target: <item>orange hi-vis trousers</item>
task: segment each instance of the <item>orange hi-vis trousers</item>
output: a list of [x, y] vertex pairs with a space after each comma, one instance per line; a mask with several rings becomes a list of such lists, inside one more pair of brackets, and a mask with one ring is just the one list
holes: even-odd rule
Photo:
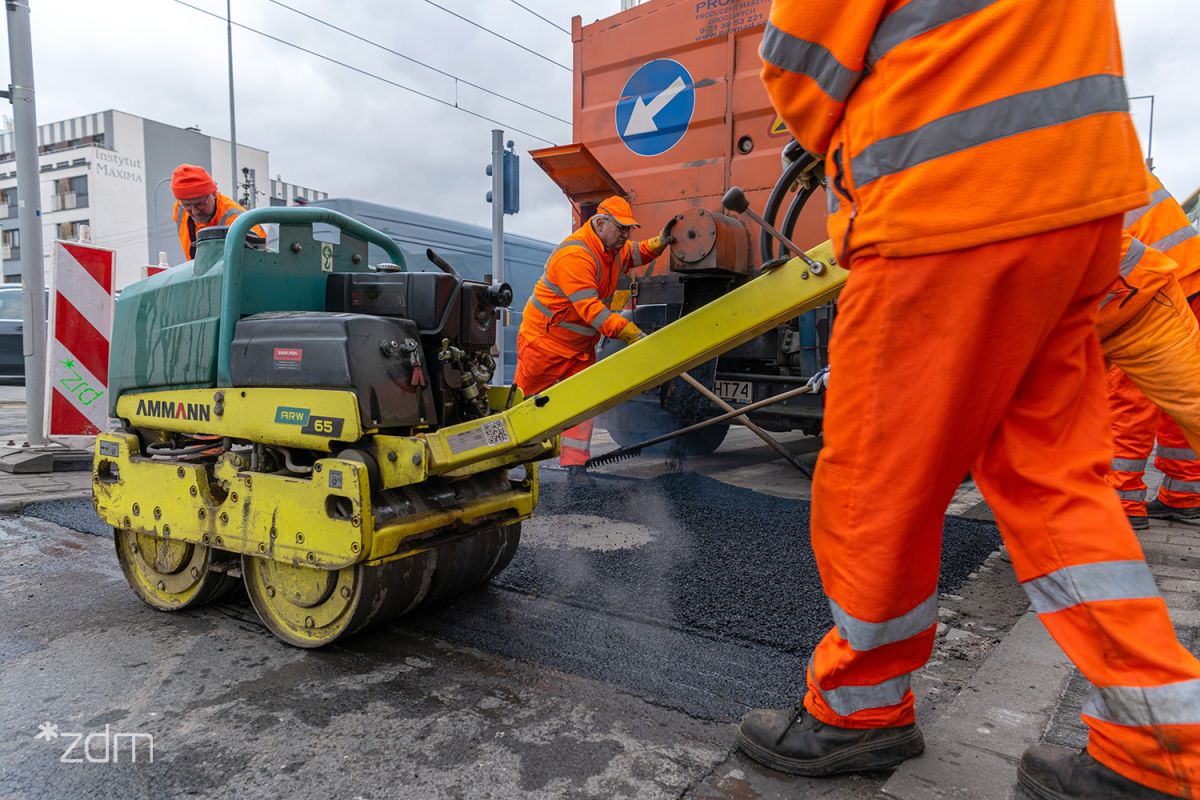
[[[588, 351], [585, 358], [569, 358], [540, 348], [522, 337], [518, 337], [517, 350], [517, 363], [514, 381], [526, 397], [543, 390], [581, 371], [596, 362], [595, 351]], [[590, 443], [595, 419], [589, 419], [564, 431], [562, 435], [559, 462], [561, 467], [584, 466], [590, 455]]]
[[943, 515], [962, 476], [970, 469], [993, 510], [1019, 579], [1051, 635], [1096, 688], [1084, 707], [1091, 756], [1131, 779], [1164, 791], [1200, 797], [1200, 663], [1180, 645], [1137, 540], [1104, 476], [1112, 457], [1103, 357], [1095, 328], [1097, 306], [1116, 277], [1120, 216], [1059, 230], [942, 254], [900, 258], [865, 255], [853, 259], [831, 343], [830, 363], [841, 377], [830, 384], [824, 420], [825, 441], [813, 484], [812, 544], [835, 622], [809, 661], [806, 709], [819, 720], [851, 729], [903, 725], [915, 721], [910, 675], [927, 661], [935, 638]]
[[[1145, 516], [1147, 499], [1143, 473], [1157, 437], [1158, 449], [1154, 465], [1166, 475], [1157, 498], [1170, 506], [1182, 508], [1200, 507], [1200, 403], [1200, 328], [1195, 321], [1200, 315], [1200, 296], [1188, 306], [1181, 288], [1173, 281], [1174, 289], [1103, 342], [1105, 354], [1113, 364], [1108, 380], [1115, 454], [1108, 477], [1129, 516]], [[1156, 378], [1168, 396], [1146, 387], [1145, 380]], [[1131, 351], [1138, 366], [1130, 366]], [[1139, 330], [1126, 330], [1135, 324]]]

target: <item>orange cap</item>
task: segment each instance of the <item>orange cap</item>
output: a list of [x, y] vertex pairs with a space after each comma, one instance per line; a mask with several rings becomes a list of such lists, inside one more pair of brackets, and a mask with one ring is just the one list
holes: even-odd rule
[[600, 203], [597, 209], [597, 213], [609, 216], [620, 225], [630, 227], [641, 227], [633, 216], [631, 206], [625, 198], [617, 196], [611, 196]]
[[173, 172], [171, 182], [172, 191], [177, 199], [184, 200], [203, 197], [216, 193], [217, 187], [211, 175], [202, 167], [188, 164], [180, 164]]

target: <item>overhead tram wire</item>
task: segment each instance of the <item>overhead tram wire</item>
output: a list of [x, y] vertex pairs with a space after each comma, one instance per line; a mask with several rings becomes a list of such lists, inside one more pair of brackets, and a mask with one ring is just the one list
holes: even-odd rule
[[569, 120], [489, 89], [388, 47], [382, 44], [329, 22], [278, 0], [266, 0], [268, 2], [367, 44], [418, 65], [457, 82], [466, 85], [513, 104], [563, 123], [571, 124]]
[[571, 31], [559, 25], [536, 11], [524, 5], [516, 0], [511, 0], [509, 1], [536, 17], [566, 34], [570, 35]]
[[[236, 21], [232, 25], [278, 43], [292, 48], [395, 87], [472, 116], [553, 146], [558, 143], [517, 127], [450, 102], [356, 66], [347, 63]], [[203, 14], [225, 22], [225, 17], [196, 6], [183, 0], [172, 0], [176, 3]]]
[[423, 0], [428, 4], [433, 6], [487, 33], [567, 71], [571, 72], [572, 68], [547, 56], [493, 31], [486, 27], [431, 0]]

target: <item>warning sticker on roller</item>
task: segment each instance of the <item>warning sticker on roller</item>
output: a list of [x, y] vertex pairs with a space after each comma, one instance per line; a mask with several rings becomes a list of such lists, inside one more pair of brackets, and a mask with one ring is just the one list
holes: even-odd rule
[[503, 420], [491, 420], [483, 423], [477, 428], [448, 436], [447, 442], [452, 454], [456, 455], [465, 452], [486, 447], [494, 447], [509, 443], [511, 440]]

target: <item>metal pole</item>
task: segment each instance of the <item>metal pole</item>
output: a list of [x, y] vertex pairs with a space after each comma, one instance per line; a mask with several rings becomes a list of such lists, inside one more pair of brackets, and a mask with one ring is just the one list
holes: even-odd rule
[[153, 253], [161, 252], [159, 248], [159, 230], [161, 223], [161, 219], [159, 215], [159, 190], [164, 183], [171, 180], [171, 176], [167, 176], [156, 182], [153, 192], [153, 208], [154, 222], [152, 223], [153, 235], [153, 249], [148, 256], [147, 264], [154, 258]]
[[[499, 129], [492, 129], [492, 283], [499, 284], [504, 282], [504, 248], [503, 239], [504, 217], [504, 131]], [[504, 321], [506, 312], [501, 310], [496, 332], [496, 341], [498, 356], [496, 373], [498, 381], [502, 383], [506, 381]]]
[[234, 82], [232, 46], [231, 0], [227, 0], [227, 42], [229, 89], [231, 150], [232, 171], [233, 181], [231, 188], [231, 196], [236, 199], [238, 182], [237, 149]]
[[44, 289], [44, 262], [40, 204], [40, 176], [31, 38], [28, 0], [6, 0], [11, 76], [10, 96], [14, 115], [14, 141], [18, 186], [18, 204], [23, 290], [23, 335], [25, 366], [27, 440], [30, 445], [45, 445], [47, 441], [42, 433], [44, 414], [47, 334]]

